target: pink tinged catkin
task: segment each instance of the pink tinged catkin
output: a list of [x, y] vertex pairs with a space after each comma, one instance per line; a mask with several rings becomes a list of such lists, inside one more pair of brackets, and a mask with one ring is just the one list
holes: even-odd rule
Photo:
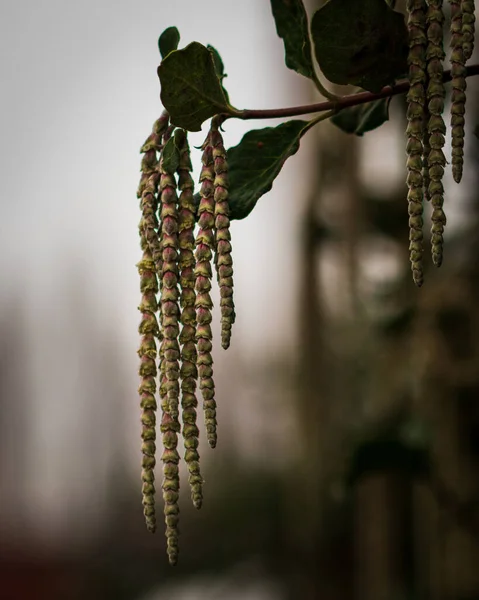
[[433, 264], [438, 267], [443, 263], [443, 234], [446, 223], [446, 217], [443, 209], [444, 197], [444, 189], [442, 181], [446, 162], [443, 150], [445, 139], [446, 128], [443, 118], [445, 91], [443, 79], [443, 62], [445, 54], [443, 47], [443, 32], [444, 16], [442, 8], [443, 0], [428, 0], [427, 17], [427, 33], [428, 43], [426, 52], [427, 68], [429, 78], [427, 92], [429, 115], [428, 129], [430, 150], [429, 155], [429, 191], [432, 208], [432, 217], [431, 240]]
[[203, 397], [203, 406], [207, 438], [210, 447], [214, 448], [217, 443], [217, 431], [215, 389], [213, 378], [213, 362], [211, 352], [212, 348], [211, 311], [213, 304], [210, 296], [212, 272], [211, 264], [215, 242], [214, 233], [214, 161], [210, 135], [209, 133], [202, 147], [203, 151], [202, 161], [203, 165], [200, 176], [200, 201], [198, 210], [199, 216], [198, 224], [199, 228], [195, 243], [196, 247], [195, 285], [196, 295], [195, 301], [196, 319], [197, 363], [200, 389]]
[[194, 232], [195, 222], [194, 183], [190, 173], [192, 169], [186, 132], [178, 129], [175, 134], [175, 139], [180, 155], [178, 171], [178, 186], [180, 191], [179, 202], [179, 264], [181, 293], [180, 300], [181, 311], [180, 318], [182, 329], [180, 334], [181, 358], [182, 362], [180, 370], [181, 388], [181, 398], [185, 460], [188, 470], [188, 476], [193, 504], [197, 509], [201, 508], [203, 497], [202, 487], [203, 481], [200, 470], [198, 447], [199, 430], [197, 426], [197, 412], [196, 381], [198, 376], [196, 343], [195, 276], [194, 272], [195, 260], [194, 251], [195, 243]]
[[466, 69], [465, 64], [466, 60], [463, 47], [462, 20], [462, 14], [460, 0], [449, 0], [451, 11], [451, 36], [450, 45], [452, 50], [450, 59], [451, 63], [452, 84], [451, 105], [451, 132], [452, 154], [452, 168], [453, 178], [457, 184], [461, 181], [463, 172], [465, 125], [466, 81]]
[[166, 171], [163, 156], [159, 164], [160, 176], [160, 203], [162, 268], [161, 275], [161, 324], [163, 335], [163, 346], [168, 404], [170, 416], [178, 418], [179, 392], [179, 364], [180, 352], [178, 340], [179, 332], [179, 309], [178, 302], [179, 298], [178, 281], [178, 215], [176, 185], [175, 175]]
[[424, 116], [426, 100], [425, 84], [426, 80], [426, 62], [425, 51], [427, 42], [425, 33], [426, 23], [425, 0], [407, 0], [408, 18], [409, 48], [408, 58], [410, 87], [407, 97], [408, 106], [407, 111], [407, 171], [409, 230], [409, 248], [411, 268], [415, 285], [422, 286], [424, 277], [423, 272], [423, 189], [424, 185], [423, 174], [423, 141], [425, 129], [425, 121]]
[[158, 120], [154, 123], [152, 132], [143, 145], [141, 150], [144, 154], [142, 165], [142, 175], [137, 194], [140, 199], [140, 206], [143, 217], [142, 224], [147, 242], [155, 264], [158, 276], [161, 277], [161, 257], [160, 234], [157, 216], [158, 204], [158, 188], [160, 177], [158, 156], [161, 152], [169, 132], [169, 115], [165, 110]]
[[141, 165], [142, 173], [137, 195], [141, 199], [140, 204], [142, 215], [139, 227], [140, 243], [143, 254], [142, 259], [137, 265], [140, 277], [140, 287], [142, 298], [139, 308], [142, 314], [139, 330], [141, 340], [138, 352], [140, 359], [139, 374], [141, 378], [139, 389], [140, 399], [142, 431], [142, 503], [147, 529], [153, 533], [156, 529], [154, 471], [156, 460], [156, 414], [157, 404], [155, 400], [157, 367], [156, 368], [157, 342], [161, 337], [156, 316], [158, 309], [157, 297], [158, 283], [155, 261], [158, 257], [158, 248], [159, 244], [156, 215], [158, 179], [157, 168], [157, 153], [161, 151], [162, 136], [168, 126], [168, 117], [165, 113], [155, 122], [152, 132], [141, 148], [144, 154]]
[[211, 144], [213, 148], [214, 172], [214, 205], [215, 227], [215, 264], [220, 293], [221, 327], [222, 346], [225, 350], [230, 346], [232, 326], [235, 320], [235, 314], [233, 296], [233, 268], [228, 197], [228, 191], [229, 187], [227, 157], [221, 133], [217, 124], [213, 121], [211, 132]]
[[139, 330], [141, 340], [138, 352], [140, 359], [139, 373], [141, 380], [139, 388], [142, 430], [142, 471], [141, 475], [142, 483], [142, 498], [143, 508], [147, 529], [152, 532], [156, 531], [154, 471], [156, 461], [155, 457], [156, 449], [156, 418], [155, 413], [157, 406], [155, 397], [157, 368], [156, 363], [157, 346], [156, 341], [160, 335], [156, 315], [158, 307], [156, 295], [158, 291], [158, 284], [154, 262], [143, 234], [142, 236], [143, 258], [138, 264], [142, 297], [139, 309], [142, 315]]
[[462, 44], [464, 57], [465, 61], [469, 60], [472, 56], [474, 48], [475, 28], [475, 0], [461, 0], [462, 26]]
[[180, 487], [179, 474], [179, 454], [177, 450], [178, 436], [180, 429], [178, 418], [170, 414], [168, 395], [169, 382], [166, 373], [165, 349], [163, 343], [160, 352], [160, 374], [161, 380], [160, 391], [162, 415], [160, 428], [162, 435], [163, 452], [161, 458], [163, 466], [163, 474], [162, 489], [164, 505], [165, 531], [169, 563], [173, 566], [177, 564], [179, 549], [179, 491]]

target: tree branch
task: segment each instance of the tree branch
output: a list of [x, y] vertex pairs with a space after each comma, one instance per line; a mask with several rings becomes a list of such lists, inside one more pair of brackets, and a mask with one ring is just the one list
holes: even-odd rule
[[[366, 92], [362, 92], [341, 97], [336, 101], [325, 101], [320, 103], [279, 109], [249, 110], [248, 109], [236, 111], [234, 115], [228, 115], [228, 117], [233, 117], [245, 120], [290, 117], [332, 110], [334, 112], [346, 108], [405, 93], [409, 90], [409, 81], [403, 81], [392, 86], [386, 86], [379, 93]], [[466, 77], [479, 75], [479, 64], [467, 67], [466, 72]], [[450, 70], [444, 72], [443, 79], [445, 83], [451, 81], [452, 78]]]

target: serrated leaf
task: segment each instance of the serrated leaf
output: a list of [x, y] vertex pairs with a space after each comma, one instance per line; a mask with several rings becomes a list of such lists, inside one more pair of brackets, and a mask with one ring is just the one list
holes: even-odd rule
[[315, 13], [312, 20], [311, 29], [316, 58], [323, 73], [331, 82], [342, 85], [352, 84], [373, 92], [379, 92], [384, 86], [393, 83], [395, 79], [407, 72], [408, 34], [403, 15], [391, 9], [384, 0], [330, 0]]
[[163, 31], [158, 40], [158, 48], [163, 59], [172, 51], [177, 50], [180, 39], [180, 35], [178, 29], [173, 26], [169, 27]]
[[167, 142], [164, 147], [162, 151], [162, 167], [169, 173], [175, 173], [179, 165], [180, 159], [180, 154], [178, 149], [176, 145], [173, 135]]
[[300, 138], [308, 130], [308, 121], [293, 120], [274, 127], [250, 131], [246, 133], [239, 144], [227, 150], [227, 156], [229, 172], [230, 190], [229, 202], [231, 219], [243, 219], [253, 210], [259, 198], [270, 190], [285, 161], [299, 150]]
[[207, 48], [212, 54], [215, 67], [216, 73], [220, 81], [226, 98], [229, 103], [229, 96], [223, 84], [223, 79], [227, 77], [224, 68], [224, 64], [220, 55], [218, 51], [212, 45], [207, 45]]
[[287, 67], [309, 78], [313, 78], [314, 70], [311, 52], [311, 46], [308, 29], [308, 22], [307, 15], [302, 0], [271, 0], [271, 6], [276, 25], [277, 33], [279, 37], [283, 39], [285, 50], [285, 62]]
[[226, 98], [220, 81], [217, 75], [212, 54], [208, 49], [198, 42], [193, 42], [183, 49], [171, 52], [161, 63], [157, 70], [161, 86], [161, 102], [170, 115], [170, 119], [173, 124], [189, 131], [200, 131], [202, 123], [207, 119], [219, 113], [229, 113], [233, 111]]
[[391, 98], [386, 98], [347, 108], [342, 110], [331, 118], [331, 121], [344, 132], [361, 136], [366, 132], [373, 130], [381, 126], [385, 122], [389, 120], [389, 107]]

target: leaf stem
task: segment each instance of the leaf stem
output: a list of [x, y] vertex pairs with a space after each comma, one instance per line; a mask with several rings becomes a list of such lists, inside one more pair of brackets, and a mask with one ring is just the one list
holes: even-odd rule
[[335, 102], [339, 101], [341, 97], [331, 92], [326, 88], [323, 85], [319, 79], [317, 73], [313, 69], [313, 75], [312, 79], [316, 87], [320, 94], [330, 101]]
[[[361, 92], [340, 97], [335, 100], [330, 100], [319, 103], [278, 109], [252, 110], [238, 110], [234, 109], [226, 118], [232, 117], [244, 120], [278, 118], [297, 116], [319, 112], [332, 111], [337, 111], [346, 108], [405, 93], [409, 90], [409, 81], [403, 81], [394, 85], [385, 87], [378, 93], [366, 92]], [[479, 75], [479, 64], [467, 67], [466, 77]], [[452, 78], [450, 70], [444, 72], [443, 77], [443, 82], [449, 82]]]
[[329, 110], [331, 111], [324, 112], [315, 118], [308, 122], [308, 123], [303, 130], [303, 134], [320, 122], [321, 122], [328, 119], [332, 116], [338, 112], [338, 110]]

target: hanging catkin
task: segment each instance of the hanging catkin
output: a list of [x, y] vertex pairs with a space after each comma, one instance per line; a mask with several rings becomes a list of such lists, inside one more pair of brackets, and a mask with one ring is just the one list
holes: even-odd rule
[[406, 131], [407, 139], [407, 171], [410, 255], [411, 266], [414, 283], [420, 287], [423, 283], [423, 186], [422, 166], [424, 125], [424, 109], [426, 101], [426, 92], [425, 88], [426, 74], [425, 50], [427, 41], [425, 31], [426, 25], [425, 0], [407, 0], [408, 16], [409, 48], [408, 58], [410, 87], [407, 97], [408, 106], [407, 111], [408, 126]]
[[475, 28], [475, 4], [474, 0], [461, 0], [462, 26], [462, 39], [464, 58], [465, 61], [469, 60], [472, 56], [474, 48]]
[[141, 166], [142, 173], [137, 195], [141, 199], [140, 204], [142, 215], [139, 226], [140, 244], [143, 254], [142, 259], [137, 265], [140, 277], [140, 287], [142, 298], [139, 308], [142, 314], [139, 330], [141, 340], [138, 352], [140, 359], [139, 373], [141, 380], [139, 388], [142, 430], [142, 502], [146, 524], [149, 531], [154, 532], [156, 528], [155, 503], [154, 469], [156, 462], [156, 414], [157, 405], [155, 397], [157, 369], [156, 365], [157, 349], [157, 340], [162, 340], [156, 317], [158, 306], [157, 300], [158, 286], [157, 270], [155, 264], [159, 251], [156, 214], [159, 175], [157, 169], [157, 152], [161, 152], [162, 136], [168, 124], [168, 115], [164, 113], [154, 124], [152, 132], [140, 150], [144, 153]]
[[231, 339], [231, 331], [235, 318], [233, 295], [233, 265], [229, 214], [228, 193], [229, 187], [227, 157], [221, 133], [217, 121], [213, 119], [211, 131], [211, 143], [213, 148], [214, 170], [215, 174], [214, 183], [215, 242], [215, 264], [220, 292], [221, 326], [222, 346], [225, 350], [229, 347]]
[[163, 453], [161, 458], [163, 465], [163, 476], [162, 487], [164, 506], [164, 512], [166, 528], [165, 532], [167, 544], [167, 553], [170, 565], [175, 565], [178, 559], [179, 513], [179, 462], [180, 458], [177, 450], [178, 436], [180, 425], [177, 417], [171, 415], [169, 411], [170, 407], [168, 396], [169, 381], [166, 375], [166, 362], [163, 350], [163, 341], [160, 356], [160, 375], [161, 379], [160, 390], [162, 416], [160, 429], [162, 434]]
[[143, 225], [146, 239], [156, 267], [158, 277], [161, 277], [161, 251], [159, 235], [157, 214], [158, 206], [158, 186], [160, 178], [159, 165], [157, 157], [157, 153], [161, 154], [163, 143], [169, 135], [168, 127], [169, 119], [168, 113], [163, 112], [161, 116], [154, 124], [152, 132], [140, 151], [145, 152], [145, 160], [149, 161], [151, 167], [145, 180], [143, 178], [140, 184], [141, 194], [141, 205], [143, 217]]
[[158, 289], [158, 283], [154, 263], [145, 238], [142, 227], [140, 225], [141, 245], [144, 254], [138, 265], [142, 298], [139, 308], [142, 316], [138, 331], [142, 336], [138, 353], [140, 357], [140, 364], [139, 373], [141, 380], [139, 388], [140, 398], [142, 430], [142, 498], [143, 508], [147, 529], [152, 532], [156, 531], [154, 472], [156, 447], [155, 443], [156, 437], [156, 420], [155, 413], [157, 406], [155, 397], [157, 368], [156, 363], [157, 348], [156, 340], [159, 336], [159, 329], [155, 314], [158, 308], [156, 296]]
[[180, 298], [181, 312], [180, 318], [182, 329], [179, 337], [181, 349], [181, 366], [180, 370], [181, 386], [181, 398], [185, 460], [188, 469], [192, 500], [195, 507], [200, 508], [202, 504], [202, 485], [203, 481], [200, 471], [198, 447], [197, 407], [196, 384], [198, 373], [196, 364], [197, 358], [196, 341], [195, 279], [194, 268], [195, 264], [194, 249], [195, 241], [194, 237], [195, 217], [196, 209], [193, 196], [194, 184], [191, 174], [192, 167], [190, 159], [189, 147], [186, 132], [178, 129], [175, 133], [175, 141], [179, 151], [178, 186], [180, 191], [179, 202], [179, 262], [181, 294]]
[[461, 181], [463, 172], [465, 111], [466, 95], [466, 72], [462, 38], [462, 14], [460, 0], [449, 0], [451, 9], [451, 65], [452, 85], [451, 108], [451, 128], [452, 150], [452, 171], [454, 180], [458, 183]]
[[166, 169], [164, 155], [160, 160], [160, 201], [162, 264], [161, 293], [161, 326], [164, 339], [162, 345], [164, 356], [167, 395], [170, 415], [178, 418], [179, 390], [179, 364], [180, 352], [178, 340], [179, 332], [179, 309], [178, 302], [179, 298], [178, 281], [178, 212], [175, 174], [170, 172]]
[[[430, 183], [429, 170], [429, 155], [431, 150], [430, 143], [430, 135], [428, 129], [428, 125], [430, 117], [427, 101], [425, 101], [423, 109], [424, 109], [423, 116], [423, 136], [422, 140], [423, 146], [422, 164], [423, 186], [423, 196], [425, 201], [429, 202], [430, 198], [429, 187]], [[426, 79], [424, 85], [426, 91], [429, 81], [426, 70]]]
[[203, 405], [207, 438], [210, 447], [215, 448], [217, 441], [217, 432], [215, 390], [213, 378], [213, 362], [211, 352], [212, 348], [211, 311], [213, 304], [210, 296], [212, 272], [211, 264], [215, 240], [214, 235], [214, 170], [213, 149], [211, 143], [211, 134], [209, 133], [202, 147], [203, 152], [202, 159], [203, 164], [200, 176], [200, 202], [198, 210], [199, 218], [198, 222], [199, 230], [196, 239], [196, 254], [195, 281], [196, 297], [195, 302], [197, 322], [196, 336], [198, 356], [197, 360], [199, 383], [203, 398]]
[[430, 115], [428, 124], [429, 140], [431, 150], [429, 154], [429, 175], [430, 179], [429, 190], [433, 210], [432, 215], [431, 242], [432, 246], [432, 256], [434, 264], [439, 267], [442, 263], [443, 257], [443, 233], [446, 222], [446, 218], [443, 210], [444, 190], [442, 182], [446, 160], [442, 149], [445, 142], [446, 127], [442, 116], [444, 109], [445, 88], [443, 80], [443, 61], [445, 54], [443, 48], [443, 31], [444, 15], [442, 9], [442, 0], [428, 0], [427, 19], [428, 26], [427, 31], [428, 44], [426, 54], [429, 81], [427, 91], [428, 107]]

